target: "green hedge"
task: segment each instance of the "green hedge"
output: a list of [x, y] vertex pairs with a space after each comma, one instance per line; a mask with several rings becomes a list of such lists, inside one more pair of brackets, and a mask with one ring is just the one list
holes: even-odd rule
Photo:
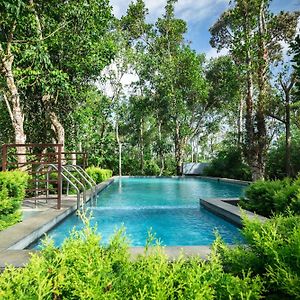
[[196, 258], [187, 259], [182, 256], [175, 260], [169, 261], [162, 248], [158, 246], [151, 251], [145, 250], [146, 255], [141, 256], [134, 261], [130, 259], [128, 246], [120, 231], [115, 235], [108, 246], [99, 246], [100, 236], [88, 227], [80, 232], [74, 232], [63, 244], [60, 250], [56, 249], [50, 241], [47, 246], [40, 254], [34, 254], [27, 266], [20, 269], [9, 267], [0, 275], [0, 296], [1, 300], [16, 299], [122, 299], [185, 299], [259, 299], [262, 292], [262, 280], [257, 277], [251, 277], [251, 273], [239, 277], [224, 272], [218, 256], [213, 256], [209, 262]]
[[112, 177], [112, 170], [106, 169], [100, 169], [102, 168], [92, 166], [87, 168], [86, 171], [93, 179], [97, 184], [102, 182]]
[[241, 207], [255, 212], [259, 214], [264, 216], [269, 217], [273, 214], [288, 214], [291, 212], [294, 214], [300, 214], [300, 178], [295, 180], [289, 179], [280, 180], [264, 181], [258, 181], [252, 184], [246, 189], [245, 193], [245, 197], [241, 199], [240, 203], [239, 203]]
[[25, 196], [25, 191], [29, 177], [27, 173], [20, 171], [9, 171], [7, 172], [0, 172], [0, 230], [2, 230], [11, 225], [12, 225], [21, 220], [21, 212], [20, 210], [22, 202]]

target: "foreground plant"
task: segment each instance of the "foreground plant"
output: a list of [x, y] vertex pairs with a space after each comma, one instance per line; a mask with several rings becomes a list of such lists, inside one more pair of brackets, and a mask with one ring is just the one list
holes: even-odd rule
[[26, 267], [19, 269], [12, 267], [7, 267], [0, 277], [0, 299], [7, 299], [260, 299], [262, 292], [262, 283], [259, 277], [254, 277], [249, 273], [245, 273], [239, 276], [224, 272], [221, 264], [218, 255], [213, 255], [208, 262], [196, 257], [188, 259], [181, 256], [173, 261], [169, 261], [162, 246], [146, 247], [145, 253], [134, 260], [130, 259], [127, 241], [122, 231], [118, 231], [113, 237], [108, 246], [100, 245], [101, 237], [88, 225], [81, 231], [73, 231], [70, 238], [66, 239], [60, 249], [55, 248], [52, 241], [46, 241], [44, 249], [38, 254], [34, 254]]
[[225, 272], [233, 275], [240, 276], [246, 272], [250, 272], [263, 278], [266, 291], [267, 299], [300, 299], [300, 216], [290, 216], [278, 216], [271, 219], [263, 224], [258, 220], [254, 221], [244, 220], [244, 228], [242, 232], [247, 245], [233, 248], [229, 248], [218, 238], [214, 245], [214, 251], [219, 257]]

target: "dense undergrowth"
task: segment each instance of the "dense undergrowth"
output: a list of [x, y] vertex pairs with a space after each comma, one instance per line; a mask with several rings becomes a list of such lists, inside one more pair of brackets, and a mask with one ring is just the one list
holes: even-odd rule
[[174, 260], [170, 261], [165, 254], [163, 247], [157, 245], [150, 248], [151, 238], [145, 249], [145, 253], [134, 260], [130, 258], [127, 241], [122, 231], [118, 231], [107, 246], [99, 244], [101, 239], [96, 230], [88, 225], [80, 232], [73, 231], [70, 238], [66, 239], [60, 249], [55, 248], [51, 240], [45, 241], [45, 247], [40, 254], [34, 254], [26, 267], [21, 269], [9, 267], [0, 275], [0, 299], [7, 299], [262, 299], [299, 299], [300, 273], [300, 218], [291, 216], [287, 217], [279, 216], [263, 224], [258, 221], [245, 221], [245, 227], [243, 233], [248, 245], [241, 245], [235, 248], [228, 247], [217, 237], [209, 260], [205, 261], [197, 257], [189, 258], [181, 256]]
[[216, 153], [217, 155], [204, 170], [204, 175], [216, 177], [230, 178], [234, 179], [243, 180], [251, 180], [251, 174], [250, 169], [243, 160], [243, 157], [241, 149], [234, 147], [228, 147]]

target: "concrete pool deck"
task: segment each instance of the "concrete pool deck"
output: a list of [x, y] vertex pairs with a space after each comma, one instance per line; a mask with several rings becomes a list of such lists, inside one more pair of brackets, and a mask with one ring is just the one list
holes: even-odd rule
[[[24, 266], [28, 261], [32, 253], [38, 252], [34, 250], [25, 249], [31, 244], [69, 215], [76, 211], [77, 207], [76, 195], [72, 196], [65, 196], [62, 200], [62, 208], [59, 210], [55, 209], [57, 202], [49, 200], [47, 203], [41, 200], [36, 208], [33, 202], [25, 200], [23, 204], [23, 208], [24, 216], [23, 221], [7, 229], [0, 232], [0, 269], [4, 268], [8, 265], [12, 265], [18, 267]], [[239, 208], [233, 205], [224, 202], [224, 199], [207, 199], [200, 201], [202, 205], [211, 211], [227, 219], [233, 218], [232, 222], [239, 218], [241, 221], [241, 212]], [[206, 259], [210, 252], [210, 246], [176, 246], [172, 247], [164, 247], [166, 255], [173, 260], [181, 254], [185, 256], [199, 256]], [[140, 255], [144, 255], [144, 247], [130, 247], [130, 254], [133, 259]], [[114, 181], [114, 177], [98, 185], [98, 192], [104, 189]], [[228, 202], [237, 199], [227, 199]]]
[[239, 198], [230, 198], [226, 199], [222, 198], [212, 198], [210, 199], [200, 199], [200, 204], [208, 210], [230, 222], [237, 226], [241, 228], [243, 225], [242, 219], [244, 216], [250, 220], [257, 219], [264, 223], [268, 219], [247, 210], [243, 210], [239, 207], [235, 205], [238, 202]]

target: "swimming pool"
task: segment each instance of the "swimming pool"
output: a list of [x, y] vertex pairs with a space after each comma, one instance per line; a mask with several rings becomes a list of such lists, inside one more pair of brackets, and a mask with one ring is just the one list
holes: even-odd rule
[[[245, 186], [205, 179], [184, 177], [185, 178], [125, 178], [117, 179], [103, 191], [99, 193], [96, 202], [87, 209], [92, 213], [91, 225], [97, 224], [98, 230], [102, 237], [102, 242], [107, 243], [111, 235], [119, 228], [123, 226], [126, 228], [126, 234], [130, 241], [131, 246], [144, 246], [150, 229], [165, 246], [211, 245], [215, 238], [214, 232], [217, 230], [226, 242], [231, 244], [242, 239], [239, 231], [234, 225], [218, 217], [199, 206], [199, 198], [229, 198], [241, 196]], [[48, 233], [54, 240], [55, 244], [59, 246], [74, 227], [81, 229], [83, 225], [79, 217], [73, 214]], [[38, 249], [40, 241], [33, 246]]]

